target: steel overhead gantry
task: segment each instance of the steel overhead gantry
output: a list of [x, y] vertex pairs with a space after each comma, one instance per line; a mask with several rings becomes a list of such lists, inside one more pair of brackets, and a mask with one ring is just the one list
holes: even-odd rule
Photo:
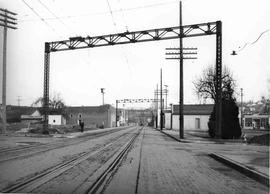
[[218, 135], [220, 135], [221, 131], [221, 76], [222, 66], [221, 62], [222, 58], [222, 38], [221, 36], [222, 32], [221, 28], [222, 24], [220, 20], [215, 22], [211, 22], [189, 25], [155, 29], [138, 31], [120, 33], [98, 36], [90, 37], [92, 36], [82, 37], [72, 37], [67, 40], [50, 42], [45, 42], [44, 69], [44, 101], [43, 105], [44, 111], [44, 131], [46, 131], [48, 127], [49, 96], [49, 80], [50, 58], [50, 53], [59, 51], [72, 50], [87, 48], [92, 48], [96, 47], [117, 45], [134, 43], [155, 41], [182, 38], [202, 36], [209, 35], [216, 35], [216, 71], [217, 79], [216, 84], [218, 100], [217, 113], [216, 111]]
[[155, 99], [123, 99], [119, 100], [116, 100], [116, 113], [115, 117], [116, 121], [115, 119], [116, 123], [116, 127], [117, 127], [118, 117], [118, 112], [117, 114], [118, 108], [118, 103], [144, 103], [157, 102], [157, 100]]
[[[48, 48], [50, 52], [69, 50], [73, 50], [77, 49], [98, 47], [103, 46], [107, 46], [121, 44], [127, 44], [132, 43], [153, 41], [162, 40], [175, 39], [180, 37], [179, 31], [180, 27], [176, 26], [177, 27], [172, 27], [155, 29], [138, 31], [121, 33], [90, 37], [92, 36], [82, 37], [80, 36], [76, 37], [72, 37], [67, 40], [60, 41], [48, 42]], [[219, 21], [213, 22], [182, 26], [183, 30], [182, 38], [191, 37], [216, 34], [217, 30], [217, 23], [222, 23]]]

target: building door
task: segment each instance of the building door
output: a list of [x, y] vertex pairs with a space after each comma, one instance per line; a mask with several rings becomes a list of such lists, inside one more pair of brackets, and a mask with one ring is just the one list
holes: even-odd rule
[[195, 118], [195, 129], [200, 129], [200, 118]]
[[260, 119], [254, 119], [254, 124], [253, 128], [256, 129], [260, 129], [260, 125], [261, 123]]

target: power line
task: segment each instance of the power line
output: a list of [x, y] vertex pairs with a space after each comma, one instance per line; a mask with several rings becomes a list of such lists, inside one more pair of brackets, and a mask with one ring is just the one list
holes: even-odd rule
[[121, 5], [120, 0], [118, 0], [119, 6], [120, 4], [120, 9], [122, 17], [126, 30], [126, 31], [130, 31], [128, 29], [127, 23], [124, 16], [123, 10]]
[[[112, 18], [113, 24], [116, 30], [117, 30], [117, 26], [113, 15], [113, 10], [112, 12], [111, 6], [109, 2], [109, 0], [107, 0], [108, 7], [110, 12], [110, 14]], [[121, 45], [122, 52], [126, 61], [126, 62], [128, 66], [129, 71], [131, 72], [131, 71], [128, 59], [126, 55], [125, 51]], [[127, 24], [126, 27], [126, 28], [128, 32]]]
[[243, 47], [241, 48], [240, 46], [240, 49], [235, 52], [239, 52], [243, 50], [246, 46], [255, 44], [258, 40], [259, 42], [259, 40], [262, 36], [264, 34], [270, 31], [270, 29], [266, 29], [268, 30], [263, 31], [258, 37], [256, 40], [250, 43], [245, 43]]
[[107, 4], [109, 9], [109, 11], [111, 15], [114, 26], [116, 27], [116, 25], [113, 14], [109, 1], [110, 0], [107, 0]]
[[66, 25], [55, 13], [54, 15], [54, 11], [53, 13], [41, 0], [38, 0], [38, 1], [46, 10], [52, 14], [55, 18], [56, 19], [65, 26], [68, 30], [72, 31], [72, 33], [77, 34], [72, 30], [71, 29], [71, 28]]
[[[108, 11], [103, 12], [87, 13], [78, 15], [74, 15], [62, 16], [63, 17], [58, 16], [57, 18], [47, 17], [49, 18], [44, 18], [42, 19], [48, 21], [48, 20], [65, 19], [69, 19], [78, 17], [82, 17], [96, 15], [103, 15], [107, 14], [111, 12], [113, 13], [122, 12], [135, 11], [140, 9], [144, 9], [148, 8], [161, 6], [165, 5], [178, 3], [178, 1], [171, 1], [169, 2], [163, 3], [159, 3], [151, 4], [143, 6], [139, 6], [125, 9], [119, 9]], [[34, 21], [37, 19], [22, 19], [20, 20], [17, 21], [23, 22]]]
[[37, 11], [33, 10], [35, 9], [33, 8], [27, 3], [25, 2], [27, 1], [23, 0], [22, 1], [36, 16], [38, 16], [39, 19], [43, 22], [56, 33], [60, 36], [61, 36], [52, 26], [48, 24], [44, 18], [39, 15]]

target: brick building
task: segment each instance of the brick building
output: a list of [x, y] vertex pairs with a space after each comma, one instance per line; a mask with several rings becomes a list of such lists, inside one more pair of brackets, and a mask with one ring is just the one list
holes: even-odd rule
[[79, 122], [79, 120], [83, 121], [85, 125], [85, 127], [102, 127], [106, 128], [115, 126], [115, 108], [110, 105], [103, 105], [101, 106], [82, 106], [70, 107], [66, 107], [66, 124], [73, 125], [77, 125]]

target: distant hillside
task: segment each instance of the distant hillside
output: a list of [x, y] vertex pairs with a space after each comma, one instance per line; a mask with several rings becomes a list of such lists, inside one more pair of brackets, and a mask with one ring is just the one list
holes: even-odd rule
[[[260, 114], [264, 115], [266, 114], [270, 114], [270, 100], [268, 99], [265, 99], [255, 102], [252, 101], [246, 102], [243, 103], [243, 113], [246, 114]], [[239, 108], [241, 105], [239, 102], [238, 104]]]
[[21, 115], [28, 115], [33, 113], [37, 108], [33, 107], [23, 106], [19, 106], [7, 105], [7, 121], [8, 123], [19, 122], [21, 121]]

